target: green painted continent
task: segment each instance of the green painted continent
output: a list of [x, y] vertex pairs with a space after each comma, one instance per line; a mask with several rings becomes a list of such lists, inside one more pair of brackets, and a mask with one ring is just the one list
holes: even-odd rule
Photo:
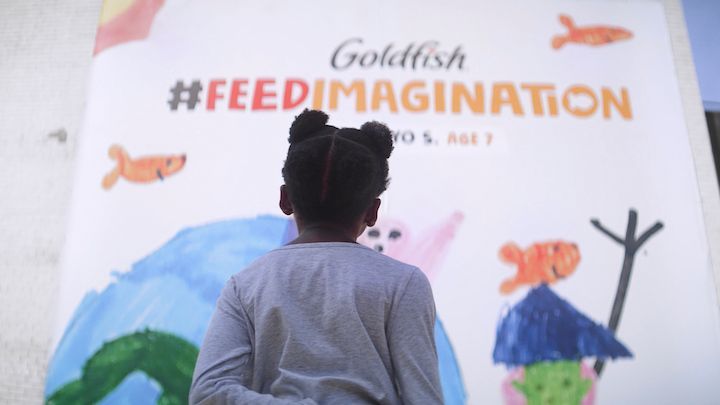
[[187, 404], [192, 375], [199, 350], [191, 343], [172, 334], [145, 329], [146, 330], [123, 336], [106, 343], [86, 361], [80, 378], [65, 385], [52, 394], [47, 400], [47, 405], [90, 404], [97, 403], [116, 388], [131, 373], [141, 371], [160, 385], [162, 392], [157, 402], [161, 405]]

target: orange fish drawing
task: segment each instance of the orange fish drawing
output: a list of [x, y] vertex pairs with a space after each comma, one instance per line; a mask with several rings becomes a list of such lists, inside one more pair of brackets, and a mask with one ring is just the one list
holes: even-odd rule
[[564, 15], [560, 15], [559, 20], [568, 30], [568, 34], [564, 35], [556, 35], [552, 40], [552, 47], [557, 50], [569, 42], [594, 46], [598, 46], [622, 40], [632, 39], [633, 35], [629, 30], [620, 27], [604, 26], [596, 26], [576, 27], [571, 17]]
[[131, 182], [140, 183], [147, 183], [159, 180], [164, 180], [164, 178], [178, 172], [184, 167], [186, 160], [186, 155], [158, 156], [152, 156], [135, 159], [131, 159], [123, 148], [117, 145], [113, 145], [109, 149], [108, 153], [110, 158], [117, 162], [116, 167], [102, 179], [102, 187], [107, 190], [111, 188], [117, 181], [120, 176]]
[[576, 244], [562, 241], [537, 242], [524, 251], [519, 248], [515, 243], [508, 243], [503, 245], [499, 252], [499, 256], [502, 261], [517, 265], [517, 272], [515, 276], [504, 281], [500, 287], [501, 293], [508, 294], [512, 292], [518, 287], [522, 285], [534, 286], [544, 283], [551, 284], [572, 274], [575, 270], [580, 260], [580, 253]]

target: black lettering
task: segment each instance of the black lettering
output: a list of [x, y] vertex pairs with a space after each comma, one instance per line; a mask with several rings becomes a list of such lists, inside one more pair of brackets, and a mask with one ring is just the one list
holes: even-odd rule
[[366, 68], [370, 67], [374, 64], [378, 57], [377, 53], [373, 51], [368, 51], [361, 57], [359, 62], [360, 66]]
[[346, 46], [352, 43], [357, 43], [362, 44], [363, 40], [360, 38], [352, 38], [347, 40], [340, 44], [333, 54], [331, 60], [331, 65], [334, 69], [338, 70], [342, 70], [348, 68], [357, 58], [358, 54], [351, 52], [344, 55], [347, 62], [343, 65], [338, 65], [338, 57], [345, 46]]

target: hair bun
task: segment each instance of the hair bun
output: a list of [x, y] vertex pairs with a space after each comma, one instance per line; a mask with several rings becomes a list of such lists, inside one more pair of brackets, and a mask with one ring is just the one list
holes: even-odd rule
[[371, 141], [368, 146], [375, 152], [386, 159], [389, 158], [394, 148], [392, 136], [390, 129], [384, 124], [376, 121], [370, 121], [361, 126], [360, 131], [368, 137]]
[[321, 111], [305, 109], [302, 113], [297, 116], [291, 125], [289, 132], [289, 136], [288, 140], [290, 144], [301, 142], [311, 137], [325, 127], [329, 118], [327, 114]]

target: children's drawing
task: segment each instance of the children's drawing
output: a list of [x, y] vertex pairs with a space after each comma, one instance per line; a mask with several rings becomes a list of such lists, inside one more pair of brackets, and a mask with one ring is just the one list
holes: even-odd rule
[[450, 340], [444, 329], [443, 324], [437, 317], [434, 329], [434, 335], [438, 357], [439, 371], [444, 404], [449, 405], [464, 405], [466, 402], [466, 393], [458, 362]]
[[400, 261], [417, 266], [423, 271], [431, 282], [437, 274], [439, 265], [447, 252], [458, 228], [463, 221], [464, 215], [460, 212], [455, 212], [440, 223], [424, 231], [418, 235], [413, 233], [408, 225], [401, 221], [394, 219], [382, 219], [373, 227], [367, 229], [359, 238], [358, 242]]
[[502, 294], [510, 294], [520, 285], [536, 286], [542, 283], [552, 284], [570, 275], [575, 271], [580, 260], [580, 254], [576, 244], [562, 241], [552, 241], [535, 243], [523, 251], [515, 243], [507, 243], [500, 249], [499, 256], [502, 261], [517, 266], [517, 272], [515, 276], [504, 281], [499, 288]]
[[[617, 332], [631, 276], [635, 255], [641, 246], [651, 237], [663, 228], [663, 224], [659, 221], [642, 233], [639, 238], [636, 238], [637, 218], [637, 210], [631, 209], [628, 215], [628, 222], [625, 237], [621, 238], [606, 228], [596, 219], [591, 220], [592, 225], [616, 242], [620, 244], [624, 247], [624, 258], [621, 273], [612, 308], [608, 327], [613, 333]], [[602, 374], [604, 363], [603, 359], [598, 359], [595, 364], [594, 369], [598, 376]]]
[[[541, 404], [588, 405], [593, 403], [595, 373], [588, 367], [582, 365], [582, 359], [591, 357], [598, 359], [632, 357], [631, 352], [606, 328], [596, 323], [573, 307], [570, 303], [557, 296], [545, 283], [531, 289], [526, 297], [509, 310], [498, 326], [493, 357], [494, 363], [503, 363], [512, 369], [503, 389], [506, 404], [518, 404], [518, 392], [526, 401], [519, 404]], [[509, 383], [516, 392], [508, 389]]]
[[[507, 405], [542, 404], [572, 404], [593, 405], [595, 396], [595, 384], [602, 372], [606, 360], [632, 356], [629, 350], [615, 337], [628, 288], [635, 255], [640, 247], [664, 226], [659, 221], [636, 238], [637, 212], [631, 208], [625, 237], [621, 238], [607, 229], [596, 219], [590, 220], [593, 226], [625, 248], [624, 259], [618, 287], [612, 309], [608, 329], [596, 323], [578, 311], [568, 302], [557, 296], [549, 287], [550, 281], [540, 280], [540, 284], [529, 291], [526, 297], [510, 309], [503, 317], [498, 325], [493, 358], [495, 363], [503, 363], [512, 369], [501, 387]], [[534, 245], [524, 253], [545, 264], [554, 261], [541, 257], [564, 250], [558, 245], [542, 243]], [[577, 245], [562, 243], [565, 253], [559, 263], [574, 272], [580, 257]], [[500, 249], [500, 258], [517, 264], [522, 253], [515, 245], [507, 244]], [[595, 364], [592, 369], [583, 362], [584, 358], [595, 358]], [[521, 284], [535, 285], [535, 283], [513, 283], [512, 279], [502, 284], [512, 283], [513, 289]], [[550, 266], [552, 275], [557, 276], [560, 270]]]
[[[537, 371], [531, 376], [529, 381], [525, 379], [525, 370], [522, 366], [511, 370], [507, 378], [502, 381], [502, 394], [507, 405], [525, 405], [533, 402], [527, 399], [524, 392], [534, 386], [536, 393], [528, 392], [531, 397], [540, 397], [542, 392], [546, 388], [550, 389], [553, 394], [544, 397], [547, 402], [543, 402], [540, 398], [540, 403], [547, 404], [552, 403], [557, 405], [577, 403], [577, 395], [581, 396], [580, 405], [593, 405], [595, 400], [596, 383], [597, 377], [593, 369], [583, 360], [580, 364], [579, 380], [574, 371], [564, 366], [562, 376], [556, 375], [546, 379], [551, 380], [552, 384], [548, 387], [542, 384], [538, 384]], [[588, 391], [584, 394], [571, 389], [564, 392], [563, 388], [576, 386], [582, 388], [590, 382]], [[551, 363], [538, 363], [542, 364], [553, 364]], [[570, 365], [575, 363], [566, 362]], [[520, 383], [520, 387], [515, 386]]]
[[541, 362], [532, 364], [525, 368], [524, 380], [513, 381], [513, 386], [527, 398], [527, 403], [531, 405], [558, 404], [579, 404], [589, 391], [593, 383], [592, 379], [582, 377], [579, 362], [562, 360], [554, 362]]
[[142, 372], [159, 385], [162, 391], [156, 402], [163, 404], [182, 404], [187, 402], [194, 367], [198, 354], [198, 348], [185, 340], [171, 334], [146, 329], [142, 331], [123, 336], [106, 343], [86, 361], [82, 369], [82, 375], [77, 379], [66, 384], [49, 397], [47, 401], [48, 405], [72, 405], [82, 403], [95, 403], [103, 399], [114, 390], [133, 372]]
[[633, 36], [632, 32], [624, 28], [603, 25], [579, 27], [575, 25], [571, 17], [564, 15], [560, 15], [559, 20], [568, 30], [567, 34], [554, 36], [552, 40], [552, 47], [557, 50], [568, 43], [574, 43], [593, 46], [599, 46], [618, 41], [631, 39]]
[[578, 361], [586, 357], [604, 358], [633, 357], [628, 349], [614, 337], [613, 333], [603, 326], [596, 323], [573, 307], [570, 303], [557, 296], [547, 285], [543, 284], [528, 291], [527, 296], [508, 311], [498, 326], [493, 357], [495, 363], [502, 363], [511, 366], [523, 366], [539, 362], [566, 360]]
[[[158, 403], [169, 403], [171, 394], [189, 390], [187, 372], [191, 373], [195, 362], [188, 366], [189, 346], [199, 347], [220, 293], [227, 280], [258, 257], [288, 242], [298, 236], [293, 220], [274, 216], [260, 216], [255, 218], [230, 220], [184, 229], [157, 250], [135, 263], [129, 271], [122, 273], [114, 272], [116, 279], [103, 290], [87, 292], [68, 323], [50, 364], [46, 381], [46, 399], [75, 398], [71, 393], [92, 394], [75, 403], [94, 402], [103, 395], [100, 403], [148, 403], [148, 398], [156, 398]], [[465, 393], [458, 366], [449, 340], [439, 319], [434, 327], [443, 393], [447, 404], [464, 404]], [[112, 369], [108, 380], [96, 379], [94, 371]], [[156, 370], [157, 364], [170, 369]], [[166, 383], [168, 374], [176, 377]]]
[[[289, 219], [273, 216], [261, 216], [254, 218], [230, 220], [184, 229], [161, 247], [132, 265], [129, 271], [112, 273], [116, 279], [101, 291], [88, 291], [74, 312], [53, 355], [46, 381], [46, 397], [81, 376], [84, 365], [106, 342], [147, 329], [171, 334], [199, 347], [221, 290], [231, 275], [243, 269], [253, 260], [294, 238], [295, 226]], [[125, 403], [147, 403], [147, 398], [157, 398], [162, 393], [156, 383], [143, 373], [131, 373], [108, 397], [120, 398]]]
[[94, 56], [106, 49], [116, 45], [131, 41], [145, 39], [149, 33], [154, 19], [157, 13], [164, 3], [164, 0], [105, 0], [103, 6], [97, 33]]
[[109, 157], [117, 162], [115, 168], [103, 178], [102, 184], [103, 188], [107, 190], [113, 187], [120, 177], [135, 183], [148, 183], [160, 180], [161, 181], [167, 177], [176, 173], [183, 169], [187, 159], [185, 154], [179, 155], [157, 156], [153, 156], [131, 159], [127, 153], [121, 146], [114, 145], [109, 148], [108, 153]]

